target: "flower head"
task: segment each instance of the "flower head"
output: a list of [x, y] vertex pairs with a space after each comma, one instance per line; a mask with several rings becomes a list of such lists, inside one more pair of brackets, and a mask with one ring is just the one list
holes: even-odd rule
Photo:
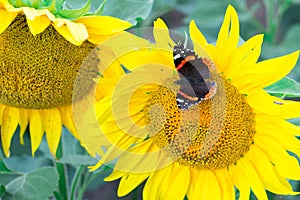
[[[239, 23], [237, 14], [233, 7], [229, 5], [215, 45], [208, 43], [193, 21], [190, 24], [190, 34], [195, 52], [187, 49], [177, 49], [179, 45], [171, 39], [166, 25], [160, 19], [155, 22], [154, 33], [155, 43], [125, 54], [118, 54], [118, 59], [112, 62], [99, 80], [99, 87], [107, 87], [111, 89], [102, 93], [101, 99], [94, 107], [100, 126], [100, 133], [91, 132], [82, 138], [82, 142], [91, 153], [103, 155], [93, 170], [104, 164], [118, 157], [114, 172], [105, 180], [109, 181], [121, 179], [118, 191], [119, 196], [124, 196], [145, 180], [143, 194], [144, 199], [182, 199], [186, 196], [190, 199], [235, 199], [235, 187], [240, 191], [240, 199], [248, 199], [251, 189], [258, 199], [267, 199], [266, 190], [279, 194], [293, 195], [297, 194], [286, 179], [300, 180], [300, 169], [297, 159], [287, 152], [291, 152], [299, 156], [299, 140], [295, 137], [300, 135], [300, 128], [286, 121], [286, 119], [298, 117], [300, 104], [270, 96], [263, 88], [274, 83], [288, 74], [298, 60], [299, 51], [288, 55], [264, 61], [258, 62], [263, 40], [263, 35], [254, 36], [239, 46]], [[107, 80], [111, 71], [115, 72], [114, 80]], [[181, 102], [186, 102], [190, 105], [183, 109]], [[195, 86], [204, 86], [199, 91]], [[102, 141], [102, 146], [95, 143]], [[203, 95], [198, 92], [206, 91]]]
[[[8, 157], [11, 139], [18, 125], [20, 126], [21, 142], [23, 144], [23, 135], [28, 124], [30, 130], [32, 154], [37, 150], [45, 131], [51, 153], [55, 155], [62, 131], [62, 125], [66, 126], [74, 136], [78, 137], [75, 129], [71, 110], [73, 86], [77, 73], [85, 58], [94, 49], [96, 45], [114, 34], [118, 33], [131, 26], [130, 23], [108, 16], [96, 16], [88, 13], [89, 3], [83, 9], [74, 11], [62, 9], [64, 1], [42, 1], [38, 0], [30, 1], [16, 1], [0, 0], [0, 83], [1, 87], [0, 104], [0, 112], [1, 136], [4, 153]], [[85, 75], [90, 78], [96, 75], [97, 63], [93, 63]], [[88, 94], [89, 90], [87, 89], [82, 94], [82, 98]], [[93, 84], [92, 80], [85, 87], [90, 88]]]

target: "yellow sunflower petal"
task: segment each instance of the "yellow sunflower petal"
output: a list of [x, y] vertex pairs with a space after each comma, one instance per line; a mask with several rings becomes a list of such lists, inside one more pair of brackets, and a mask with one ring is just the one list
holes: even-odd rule
[[[295, 137], [295, 133], [291, 131], [288, 132], [283, 130], [292, 130], [292, 129], [294, 125], [287, 123], [281, 123], [281, 121], [278, 121], [278, 126], [276, 127], [273, 126], [272, 123], [276, 123], [276, 121], [267, 120], [262, 118], [261, 119], [257, 119], [257, 123], [256, 128], [257, 133], [266, 138], [271, 138], [281, 144], [284, 148], [288, 150], [292, 149], [296, 149], [300, 147], [300, 140]], [[278, 132], [278, 127], [282, 127], [280, 126], [286, 126], [279, 130], [282, 130], [282, 132]]]
[[144, 173], [140, 174], [132, 174], [123, 176], [120, 181], [117, 193], [119, 197], [127, 195], [130, 192], [140, 184], [146, 179], [148, 178], [151, 173]]
[[213, 57], [209, 54], [209, 53], [207, 49], [205, 48], [208, 44], [206, 40], [206, 39], [202, 33], [198, 28], [193, 19], [190, 23], [189, 28], [190, 36], [192, 40], [194, 48], [194, 51], [198, 54], [196, 55], [203, 56], [209, 58]]
[[249, 96], [247, 98], [254, 108], [259, 109], [261, 113], [261, 111], [265, 112], [265, 113], [273, 115], [281, 119], [287, 119], [296, 118], [300, 117], [300, 112], [299, 114], [300, 107], [300, 103], [295, 101], [287, 100], [280, 99], [280, 98], [269, 95], [266, 91], [259, 89], [254, 89], [250, 91], [249, 91], [242, 89], [241, 91], [245, 92], [249, 92]]
[[[117, 138], [116, 140], [112, 140], [110, 141], [115, 141], [114, 145], [110, 146], [108, 150], [106, 151], [105, 155], [101, 157], [101, 158], [95, 166], [90, 167], [90, 170], [93, 171], [95, 170], [104, 164], [110, 162], [115, 159], [127, 149], [131, 146], [131, 144], [135, 143], [138, 139], [133, 137], [124, 137], [124, 136], [119, 134], [116, 138]], [[96, 150], [89, 148], [89, 152], [90, 151], [94, 152]], [[120, 131], [119, 131], [115, 133], [120, 133]], [[96, 152], [98, 152], [97, 149]]]
[[235, 79], [238, 81], [235, 85], [239, 86], [239, 88], [243, 88], [246, 90], [250, 90], [253, 88], [263, 88], [268, 86], [278, 81], [287, 75], [292, 69], [296, 63], [298, 59], [299, 54], [299, 50], [292, 53], [284, 56], [283, 56], [263, 61], [249, 67], [237, 74]]
[[238, 189], [240, 194], [239, 196], [239, 200], [249, 200], [250, 194], [250, 185], [248, 181], [245, 177], [246, 177], [245, 173], [241, 168], [236, 165], [231, 165], [229, 168], [229, 173], [233, 182], [236, 186]]
[[263, 184], [260, 178], [254, 168], [252, 164], [248, 160], [244, 159], [240, 159], [237, 163], [237, 166], [242, 168], [242, 169], [245, 173], [246, 177], [243, 178], [246, 178], [248, 180], [255, 195], [258, 199], [263, 200], [268, 200], [266, 192]]
[[248, 67], [254, 65], [257, 61], [260, 55], [261, 51], [261, 47], [263, 40], [263, 34], [261, 34], [252, 37], [236, 49], [233, 52], [229, 58], [228, 62], [230, 63], [230, 67], [225, 71], [227, 77], [234, 78], [234, 75], [239, 73], [239, 72], [244, 70], [245, 67]]
[[1, 104], [0, 105], [0, 125], [2, 125], [3, 117], [3, 113], [6, 106]]
[[8, 4], [8, 1], [6, 0], [0, 0], [0, 9], [4, 9], [5, 8], [5, 4]]
[[[260, 125], [264, 123], [268, 123], [268, 125], [262, 126], [262, 128], [266, 128], [273, 125], [271, 125], [272, 123], [277, 125], [277, 127], [272, 127], [272, 128], [269, 132], [277, 128], [281, 131], [275, 135], [284, 135], [280, 137], [290, 136], [289, 137], [292, 135], [295, 136], [300, 136], [300, 127], [291, 123], [286, 121], [279, 118], [274, 118], [271, 120], [265, 119], [263, 119], [267, 117], [267, 115], [260, 115], [261, 119], [257, 119], [257, 125]], [[286, 133], [287, 134], [282, 134], [282, 133]], [[292, 144], [294, 144], [293, 142]]]
[[[149, 69], [153, 64], [155, 68], [157, 68], [161, 65], [165, 68], [174, 69], [174, 63], [172, 59], [172, 52], [159, 49], [142, 49], [136, 52], [129, 52], [126, 54], [118, 58], [118, 59], [127, 69], [132, 70], [136, 68], [144, 69], [144, 71], [148, 69]], [[135, 59], [138, 57], [140, 59]]]
[[74, 21], [75, 22], [84, 24], [87, 29], [89, 34], [104, 35], [110, 35], [118, 33], [132, 26], [132, 24], [126, 21], [124, 21], [120, 19], [109, 16], [87, 16]]
[[176, 200], [176, 199], [180, 200], [184, 199], [184, 197], [187, 191], [189, 185], [190, 179], [190, 172], [188, 168], [186, 167], [184, 167], [175, 162], [173, 165], [173, 168], [171, 173], [169, 179], [167, 179], [162, 183], [162, 187], [167, 187], [167, 190], [163, 191], [165, 192], [161, 194], [162, 199], [169, 199]]
[[89, 41], [95, 44], [99, 44], [111, 37], [113, 37], [113, 34], [116, 34], [132, 26], [130, 23], [119, 19], [108, 16], [89, 16], [78, 19], [74, 22], [84, 24], [87, 30], [89, 35], [88, 38]]
[[154, 199], [167, 199], [182, 200], [184, 197], [186, 193], [189, 183], [189, 178], [190, 176], [188, 168], [184, 168], [180, 167], [178, 163], [174, 163], [170, 166], [166, 167], [163, 169], [161, 169], [153, 174], [147, 181], [143, 192], [143, 199], [147, 200]]
[[55, 156], [58, 145], [60, 141], [60, 139], [62, 132], [62, 127], [61, 116], [59, 110], [55, 108], [47, 110], [44, 112], [45, 128], [46, 136], [48, 145], [51, 153], [54, 157]]
[[37, 17], [33, 20], [27, 20], [27, 23], [32, 34], [35, 35], [36, 35], [42, 32], [50, 25], [50, 21], [48, 17], [44, 16], [39, 16]]
[[166, 194], [165, 193], [168, 188], [168, 184], [172, 184], [166, 180], [170, 180], [170, 177], [172, 169], [172, 165], [170, 166], [166, 167], [157, 171], [150, 176], [147, 181], [144, 187], [143, 194], [143, 198], [144, 200], [163, 199], [163, 198], [162, 194]]
[[28, 124], [29, 117], [28, 116], [28, 111], [24, 109], [20, 109], [20, 115], [19, 113], [20, 117], [19, 121], [20, 131], [20, 143], [23, 144], [24, 144], [24, 140], [23, 137], [27, 128]]
[[88, 38], [88, 33], [86, 28], [84, 24], [79, 23], [75, 23], [68, 20], [58, 19], [57, 20], [54, 24], [55, 29], [67, 40], [73, 44], [79, 46]]
[[263, 182], [266, 188], [267, 189], [272, 192], [278, 194], [285, 194], [289, 195], [292, 194], [296, 194], [298, 193], [291, 191], [293, 190], [291, 186], [286, 179], [279, 177], [274, 170], [273, 166], [269, 159], [268, 158], [262, 150], [253, 145], [247, 155], [248, 160], [252, 163], [259, 176]]
[[32, 155], [33, 157], [36, 150], [37, 150], [42, 140], [44, 133], [44, 124], [43, 124], [40, 111], [35, 110], [31, 110], [30, 113], [29, 119], [30, 121], [29, 125], [31, 144]]
[[14, 9], [14, 6], [10, 4], [8, 0], [0, 0], [0, 8], [3, 9]]
[[71, 22], [72, 21], [66, 21], [66, 24], [70, 32], [73, 36], [76, 41], [81, 42], [85, 41], [88, 37], [88, 32], [84, 24]]
[[[193, 184], [189, 186], [193, 188], [189, 196], [190, 199], [204, 200], [209, 199], [220, 200], [222, 199], [221, 194], [221, 189], [218, 182], [216, 177], [211, 170], [199, 170], [198, 173], [198, 175]], [[213, 191], [214, 192], [209, 192], [209, 191]]]
[[281, 117], [285, 119], [297, 118], [300, 117], [300, 102], [291, 101], [278, 99], [277, 101], [279, 102], [283, 102], [283, 105], [278, 105], [278, 106], [280, 110], [280, 114], [279, 112], [278, 117]]
[[154, 22], [154, 28], [153, 32], [154, 38], [156, 42], [156, 45], [157, 47], [165, 50], [170, 49], [175, 45], [174, 41], [172, 40], [170, 36], [168, 27], [167, 26], [162, 19], [161, 20], [160, 18], [155, 21]]
[[11, 140], [16, 129], [18, 125], [19, 119], [19, 112], [18, 108], [10, 107], [5, 107], [4, 111], [3, 112], [1, 130], [1, 137], [3, 150], [6, 157], [9, 157], [10, 152], [9, 151]]
[[114, 169], [112, 173], [108, 176], [105, 178], [104, 177], [104, 181], [109, 181], [107, 182], [112, 181], [113, 181], [118, 179], [126, 175], [126, 174], [125, 172]]
[[216, 44], [217, 49], [221, 52], [222, 52], [224, 57], [227, 58], [230, 56], [237, 46], [238, 45], [239, 37], [239, 21], [238, 16], [234, 8], [230, 5], [229, 5], [226, 11], [226, 12], [223, 23], [219, 32], [218, 37]]
[[[123, 154], [122, 155], [118, 161], [115, 166], [116, 169], [119, 169], [123, 171], [137, 173], [145, 172], [146, 173], [150, 172], [156, 169], [171, 163], [173, 161], [169, 160], [165, 154], [164, 156], [163, 151], [150, 141], [148, 140], [139, 144], [138, 144], [127, 152]], [[132, 162], [128, 162], [131, 158]]]
[[198, 180], [198, 170], [194, 169], [190, 169], [190, 186], [188, 187], [187, 194], [188, 199], [195, 199], [191, 197], [195, 196], [193, 197], [198, 197], [197, 187], [198, 188], [199, 188], [201, 183]]
[[300, 178], [300, 168], [298, 164], [298, 162], [296, 158], [289, 155], [285, 149], [274, 141], [272, 138], [267, 138], [256, 134], [255, 139], [255, 143], [268, 157], [272, 162], [274, 165], [275, 169], [279, 174], [280, 175], [287, 178], [295, 180], [299, 180]]
[[[116, 58], [128, 53], [134, 51], [136, 52], [137, 50], [145, 48], [149, 48], [149, 41], [138, 37], [128, 32], [120, 32], [120, 33], [113, 35], [109, 36], [108, 40], [106, 35], [105, 37], [107, 40], [100, 45], [98, 46], [100, 50], [99, 51], [99, 56], [102, 64], [104, 58], [107, 62], [108, 60], [110, 62], [105, 64], [105, 69], [109, 68], [107, 66], [111, 65], [112, 62], [115, 61], [117, 62]], [[121, 69], [119, 64], [119, 68]], [[115, 67], [114, 69], [117, 71]]]
[[4, 10], [0, 9], [0, 22], [1, 20], [0, 29], [0, 34], [4, 32], [9, 25], [10, 25], [17, 15], [17, 12], [8, 12]]
[[[270, 116], [270, 115], [274, 116], [278, 115], [279, 111], [280, 111], [277, 104], [274, 103], [274, 98], [265, 91], [261, 89], [255, 89], [249, 90], [242, 88], [244, 89], [239, 88], [242, 93], [247, 94], [247, 95], [246, 99], [248, 104], [253, 108], [255, 113], [263, 113]], [[245, 87], [240, 85], [240, 86], [237, 87]], [[232, 80], [232, 82], [236, 82], [234, 81]]]
[[41, 10], [37, 10], [33, 8], [25, 7], [23, 10], [24, 14], [25, 14], [27, 19], [27, 23], [32, 34], [35, 35], [36, 35], [44, 31], [50, 24], [50, 20], [47, 15], [46, 17], [45, 11]]
[[216, 177], [219, 183], [219, 185], [221, 189], [221, 199], [231, 200], [235, 200], [235, 194], [234, 185], [231, 179], [228, 169], [219, 169], [214, 171]]
[[66, 107], [62, 107], [60, 108], [59, 109], [59, 110], [61, 114], [62, 117], [62, 121], [64, 125], [72, 134], [77, 140], [79, 137], [76, 130], [74, 123], [73, 117], [72, 108]]
[[115, 36], [113, 35], [101, 35], [93, 34], [89, 33], [88, 40], [90, 42], [94, 44], [100, 44], [105, 41], [109, 38]]

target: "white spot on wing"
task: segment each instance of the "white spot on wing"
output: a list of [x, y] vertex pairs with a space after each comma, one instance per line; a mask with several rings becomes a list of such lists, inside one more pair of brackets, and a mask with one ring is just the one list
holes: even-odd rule
[[181, 57], [180, 54], [176, 54], [174, 57], [174, 61], [175, 60]]

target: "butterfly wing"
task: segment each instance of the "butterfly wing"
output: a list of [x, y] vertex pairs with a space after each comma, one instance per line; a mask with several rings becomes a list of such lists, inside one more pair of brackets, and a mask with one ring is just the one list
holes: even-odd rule
[[210, 72], [208, 67], [202, 60], [202, 59], [197, 56], [193, 50], [187, 49], [181, 44], [174, 46], [173, 53], [174, 59], [174, 63], [179, 75], [180, 80], [176, 81], [176, 84], [180, 85], [180, 89], [176, 97], [178, 107], [183, 110], [187, 109], [191, 106], [201, 102], [201, 100], [206, 99], [207, 94], [209, 94], [211, 89], [215, 83], [206, 80], [210, 79]]

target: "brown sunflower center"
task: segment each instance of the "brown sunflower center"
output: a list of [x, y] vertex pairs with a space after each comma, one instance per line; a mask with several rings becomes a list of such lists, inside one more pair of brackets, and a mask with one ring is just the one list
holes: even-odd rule
[[[70, 104], [72, 100], [73, 84], [81, 65], [86, 57], [96, 46], [88, 41], [79, 46], [74, 45], [69, 42], [54, 29], [51, 25], [43, 32], [35, 36], [32, 35], [28, 27], [25, 16], [19, 15], [13, 22], [0, 36], [0, 86], [1, 90], [0, 97], [0, 103], [15, 107], [33, 109], [46, 109]], [[97, 70], [97, 65], [91, 65], [89, 70], [81, 77], [85, 77], [84, 86], [87, 90], [79, 90], [87, 93], [93, 82], [85, 80], [91, 80]]]
[[151, 93], [151, 98], [149, 98], [144, 110], [150, 136], [157, 145], [167, 151], [169, 155], [180, 163], [198, 169], [217, 169], [227, 167], [238, 160], [249, 150], [250, 146], [253, 142], [253, 137], [255, 133], [255, 116], [252, 109], [245, 99], [244, 95], [239, 93], [237, 89], [228, 81], [220, 75], [214, 74], [214, 79], [218, 85], [218, 89], [216, 94], [213, 98], [203, 101], [187, 110], [180, 110], [177, 105], [175, 92], [173, 88], [162, 86], [157, 90]]

